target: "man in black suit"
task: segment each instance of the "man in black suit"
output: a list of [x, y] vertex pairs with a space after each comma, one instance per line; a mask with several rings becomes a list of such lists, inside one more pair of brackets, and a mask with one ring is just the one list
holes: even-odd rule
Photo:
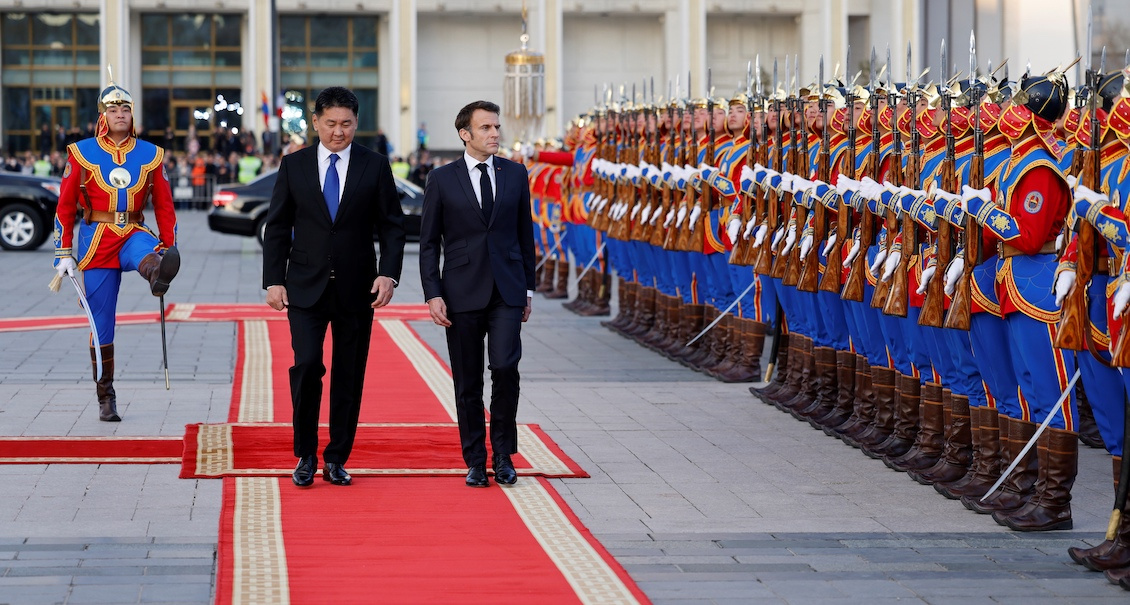
[[[330, 439], [323, 453], [323, 479], [338, 485], [351, 485], [351, 478], [344, 468], [355, 438], [374, 311], [390, 303], [402, 266], [405, 237], [402, 211], [387, 157], [352, 142], [357, 128], [358, 100], [350, 90], [335, 86], [322, 91], [316, 99], [313, 124], [321, 142], [283, 157], [266, 219], [263, 286], [267, 289], [267, 304], [278, 311], [287, 308], [295, 360], [290, 376], [296, 456], [300, 459], [292, 479], [300, 487], [312, 485], [317, 466], [318, 420], [324, 373], [323, 347], [327, 326], [332, 330], [333, 344], [330, 383]], [[373, 243], [374, 230], [380, 239], [379, 263]]]
[[[517, 452], [516, 414], [519, 392], [520, 328], [530, 316], [535, 262], [528, 176], [525, 166], [493, 155], [499, 150], [499, 106], [479, 100], [460, 109], [454, 124], [465, 146], [464, 157], [431, 171], [425, 191], [420, 242], [420, 265], [423, 290], [434, 323], [446, 327], [464, 461], [470, 467], [465, 482], [472, 487], [489, 486], [485, 466], [487, 455], [483, 396], [484, 338], [491, 371], [490, 437], [496, 483], [512, 486], [517, 478], [510, 455]], [[440, 273], [440, 249], [445, 263]]]

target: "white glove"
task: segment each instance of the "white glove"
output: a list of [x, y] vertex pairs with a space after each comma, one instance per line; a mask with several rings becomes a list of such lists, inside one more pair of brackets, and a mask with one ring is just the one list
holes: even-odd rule
[[1078, 180], [1075, 176], [1071, 175], [1066, 175], [1066, 181], [1069, 186], [1069, 188], [1074, 189], [1077, 187]]
[[850, 266], [858, 256], [861, 250], [861, 246], [860, 242], [857, 238], [853, 243], [848, 254], [845, 258], [842, 265], [845, 269]]
[[1082, 185], [1075, 188], [1074, 199], [1077, 202], [1083, 200], [1090, 202], [1092, 205], [1102, 203], [1104, 204], [1109, 202], [1109, 198], [1105, 195]]
[[1062, 232], [1057, 235], [1055, 242], [1055, 250], [1063, 250], [1063, 246], [1065, 234]]
[[692, 210], [690, 214], [690, 223], [689, 227], [692, 232], [694, 231], [698, 219], [701, 214], [701, 208], [696, 204]]
[[837, 239], [837, 234], [833, 232], [830, 236], [822, 252], [823, 256], [827, 256], [834, 247], [836, 243]]
[[1059, 273], [1054, 286], [1054, 291], [1056, 298], [1055, 302], [1057, 307], [1062, 306], [1062, 303], [1076, 281], [1076, 272], [1066, 270]]
[[813, 237], [810, 235], [806, 235], [801, 238], [800, 247], [800, 258], [807, 258], [808, 254], [811, 250], [813, 243]]
[[736, 243], [742, 224], [740, 217], [734, 217], [729, 222], [727, 226], [727, 235], [731, 243]]
[[1114, 305], [1113, 310], [1115, 317], [1120, 317], [1126, 309], [1128, 303], [1130, 303], [1130, 283], [1123, 283], [1117, 288], [1113, 298]]
[[[755, 246], [760, 247], [763, 242], [765, 237], [767, 233], [767, 224], [763, 224], [759, 226], [756, 232], [754, 244]], [[775, 236], [772, 246], [776, 246], [777, 241]]]
[[799, 176], [794, 175], [791, 184], [793, 193], [804, 192], [814, 187], [815, 183]]
[[860, 185], [860, 182], [841, 175], [836, 182], [835, 189], [842, 198], [848, 191], [854, 191], [858, 189]]
[[897, 251], [890, 253], [884, 264], [884, 268], [882, 277], [882, 281], [887, 281], [890, 279], [900, 263], [901, 259], [901, 252]]
[[774, 235], [771, 241], [771, 247], [776, 249], [784, 233], [784, 227], [777, 229], [774, 233]]
[[795, 176], [790, 173], [780, 173], [780, 186], [781, 190], [785, 192], [792, 193], [792, 181]]
[[756, 225], [756, 215], [753, 215], [745, 225], [742, 235], [743, 239], [748, 239], [753, 230]]
[[968, 204], [969, 201], [975, 198], [981, 199], [985, 203], [990, 203], [992, 199], [990, 190], [986, 187], [981, 189], [974, 189], [965, 184], [962, 189], [960, 207], [963, 212], [967, 212]]
[[642, 210], [641, 217], [641, 222], [647, 223], [651, 215], [652, 209], [651, 203], [649, 204]]
[[873, 263], [869, 268], [870, 273], [875, 277], [879, 276], [879, 271], [888, 255], [888, 251], [884, 248], [880, 248]]
[[650, 221], [650, 225], [656, 225], [661, 214], [661, 207], [656, 207], [652, 213]]
[[876, 187], [879, 187], [878, 183], [868, 176], [866, 176], [858, 182], [861, 184], [858, 190], [860, 194], [869, 199], [874, 199], [874, 192]]
[[668, 212], [665, 219], [663, 226], [665, 229], [669, 227], [675, 216], [676, 210], [673, 206]]
[[609, 200], [605, 198], [600, 198], [600, 201], [599, 206], [597, 209], [598, 211], [603, 210], [605, 206], [609, 203]]
[[788, 228], [785, 238], [785, 245], [781, 253], [786, 254], [790, 253], [792, 249], [796, 243], [796, 227]]
[[641, 203], [637, 202], [634, 206], [631, 211], [631, 219], [634, 220], [639, 213], [641, 209]]
[[947, 295], [951, 296], [955, 293], [956, 286], [964, 271], [965, 262], [962, 255], [956, 255], [946, 270], [944, 290]]
[[920, 286], [917, 288], [916, 293], [920, 295], [925, 293], [928, 285], [936, 272], [936, 265], [931, 265], [922, 271]]
[[58, 275], [61, 278], [65, 276], [74, 277], [77, 266], [75, 259], [70, 256], [65, 256], [67, 257], [60, 258], [55, 268]]
[[686, 217], [687, 211], [686, 206], [679, 206], [678, 212], [676, 218], [676, 227], [680, 229]]

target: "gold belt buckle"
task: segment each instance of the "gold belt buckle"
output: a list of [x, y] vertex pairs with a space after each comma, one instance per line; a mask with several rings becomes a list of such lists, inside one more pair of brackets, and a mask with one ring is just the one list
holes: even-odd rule
[[128, 222], [128, 212], [115, 212], [116, 224], [123, 225]]

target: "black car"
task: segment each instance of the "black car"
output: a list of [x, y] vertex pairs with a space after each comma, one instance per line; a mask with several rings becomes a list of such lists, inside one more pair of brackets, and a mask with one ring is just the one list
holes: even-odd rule
[[0, 172], [0, 247], [7, 250], [35, 250], [48, 240], [54, 229], [53, 223], [58, 202], [61, 180], [53, 177], [40, 177], [9, 172]]
[[[208, 226], [215, 232], [248, 236], [254, 235], [262, 245], [267, 210], [278, 172], [271, 172], [260, 176], [246, 185], [224, 186], [217, 189], [213, 196], [213, 205], [208, 215]], [[424, 191], [409, 181], [394, 177], [402, 208], [405, 216], [404, 225], [409, 240], [419, 240]]]

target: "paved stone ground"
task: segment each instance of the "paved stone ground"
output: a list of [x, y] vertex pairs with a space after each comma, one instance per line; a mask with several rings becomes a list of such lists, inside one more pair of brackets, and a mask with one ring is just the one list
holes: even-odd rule
[[[553, 481], [566, 500], [657, 604], [746, 603], [1128, 603], [1130, 595], [1070, 562], [1065, 548], [1100, 541], [1112, 501], [1106, 453], [1083, 448], [1074, 496], [1075, 530], [1035, 535], [1013, 533], [781, 412], [754, 400], [743, 385], [724, 385], [680, 367], [599, 326], [597, 319], [577, 317], [539, 297], [524, 332], [523, 389], [519, 421], [541, 424], [593, 477]], [[179, 480], [174, 465], [0, 465], [0, 603], [207, 603], [211, 600], [221, 486], [218, 480]], [[181, 435], [187, 422], [223, 422], [228, 411], [235, 348], [233, 324], [169, 324], [172, 391], [163, 389], [158, 331], [154, 325], [118, 327], [117, 385], [124, 423], [98, 423], [83, 329], [0, 334], [0, 435]], [[168, 302], [259, 302], [260, 256], [253, 239], [211, 234], [201, 213], [183, 212], [179, 220], [185, 262]], [[32, 253], [0, 252], [0, 317], [77, 314], [73, 296], [47, 292], [51, 251], [46, 248]], [[156, 309], [141, 279], [127, 278], [118, 308], [122, 312]], [[411, 244], [396, 302], [418, 302], [422, 298]], [[415, 326], [434, 349], [445, 352], [442, 331], [424, 322]]]

